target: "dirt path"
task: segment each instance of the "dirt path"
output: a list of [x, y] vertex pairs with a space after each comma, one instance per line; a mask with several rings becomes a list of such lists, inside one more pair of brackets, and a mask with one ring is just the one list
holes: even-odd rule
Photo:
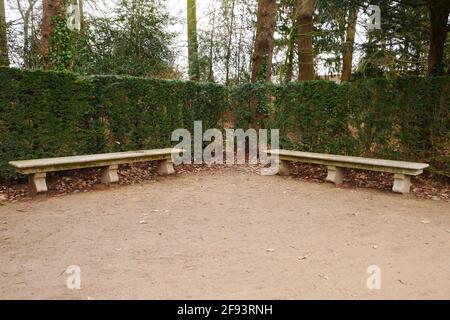
[[[0, 206], [0, 298], [31, 299], [39, 298], [52, 299], [154, 299], [291, 299], [314, 298], [372, 299], [387, 298], [450, 299], [450, 202], [423, 200], [375, 190], [339, 188], [331, 185], [305, 182], [293, 178], [264, 177], [230, 169], [218, 171], [158, 178], [145, 184], [120, 187], [61, 197], [51, 197]], [[65, 269], [71, 265], [79, 265], [82, 273], [81, 291], [67, 290]], [[382, 277], [382, 290], [368, 290], [366, 269], [371, 265], [379, 265]]]

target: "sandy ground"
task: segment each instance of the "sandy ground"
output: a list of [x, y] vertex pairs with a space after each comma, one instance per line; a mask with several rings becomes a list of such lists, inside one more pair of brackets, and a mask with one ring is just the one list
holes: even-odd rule
[[[140, 185], [123, 186], [60, 197], [47, 197], [0, 206], [0, 299], [294, 299], [398, 299], [450, 299], [450, 202], [423, 200], [377, 190], [339, 188], [329, 184], [305, 182], [291, 177], [265, 177], [231, 169], [159, 178]], [[67, 290], [65, 269], [72, 264], [81, 267], [81, 290]], [[369, 265], [379, 266], [381, 273], [381, 290], [369, 290], [366, 284]]]

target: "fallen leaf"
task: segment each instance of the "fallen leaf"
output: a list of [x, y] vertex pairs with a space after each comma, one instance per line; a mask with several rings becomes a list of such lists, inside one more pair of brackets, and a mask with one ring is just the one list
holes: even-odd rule
[[373, 248], [374, 249], [378, 249], [378, 245], [374, 245]]
[[310, 255], [305, 255], [304, 256], [300, 256], [299, 255], [298, 260], [306, 260], [309, 256]]
[[430, 221], [426, 220], [422, 220], [421, 223], [426, 224], [430, 224]]
[[146, 224], [148, 223], [144, 220], [140, 221], [140, 224]]
[[268, 249], [265, 251], [270, 252], [275, 252], [275, 249]]
[[325, 275], [319, 274], [318, 276], [326, 280], [329, 280], [329, 277]]

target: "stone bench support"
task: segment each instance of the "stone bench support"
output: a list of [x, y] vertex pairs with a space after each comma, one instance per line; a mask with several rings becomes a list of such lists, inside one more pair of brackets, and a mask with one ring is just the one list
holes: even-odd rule
[[291, 166], [289, 161], [284, 161], [282, 160], [277, 163], [277, 171], [279, 175], [284, 176], [289, 176], [290, 174]]
[[33, 194], [38, 194], [47, 192], [48, 190], [46, 182], [46, 174], [45, 172], [43, 173], [36, 173], [29, 176], [29, 183], [30, 193]]
[[393, 192], [404, 194], [406, 194], [410, 192], [411, 182], [411, 177], [407, 175], [400, 174], [396, 174], [395, 173], [394, 178]]
[[339, 167], [333, 166], [329, 166], [327, 167], [328, 171], [328, 174], [326, 178], [326, 181], [329, 182], [339, 185], [343, 183], [344, 171], [344, 169]]
[[103, 168], [101, 182], [106, 185], [114, 184], [119, 182], [118, 169], [118, 165], [113, 165]]
[[175, 173], [174, 166], [173, 162], [170, 160], [164, 160], [159, 162], [157, 172], [158, 170], [158, 174], [163, 175], [171, 175]]

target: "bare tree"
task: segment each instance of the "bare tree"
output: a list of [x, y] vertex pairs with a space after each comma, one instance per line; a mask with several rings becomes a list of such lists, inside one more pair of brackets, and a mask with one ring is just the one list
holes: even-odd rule
[[258, 6], [256, 35], [252, 59], [252, 69], [251, 82], [257, 82], [258, 78], [262, 78], [267, 82], [271, 82], [273, 52], [274, 46], [274, 34], [276, 23], [276, 0], [259, 0]]
[[30, 63], [31, 57], [32, 45], [30, 42], [35, 36], [32, 34], [33, 30], [33, 20], [32, 22], [35, 7], [38, 1], [39, 0], [26, 0], [28, 6], [24, 7], [21, 0], [16, 0], [19, 13], [20, 13], [23, 23], [23, 56], [22, 56], [24, 63], [24, 67], [31, 67]]

